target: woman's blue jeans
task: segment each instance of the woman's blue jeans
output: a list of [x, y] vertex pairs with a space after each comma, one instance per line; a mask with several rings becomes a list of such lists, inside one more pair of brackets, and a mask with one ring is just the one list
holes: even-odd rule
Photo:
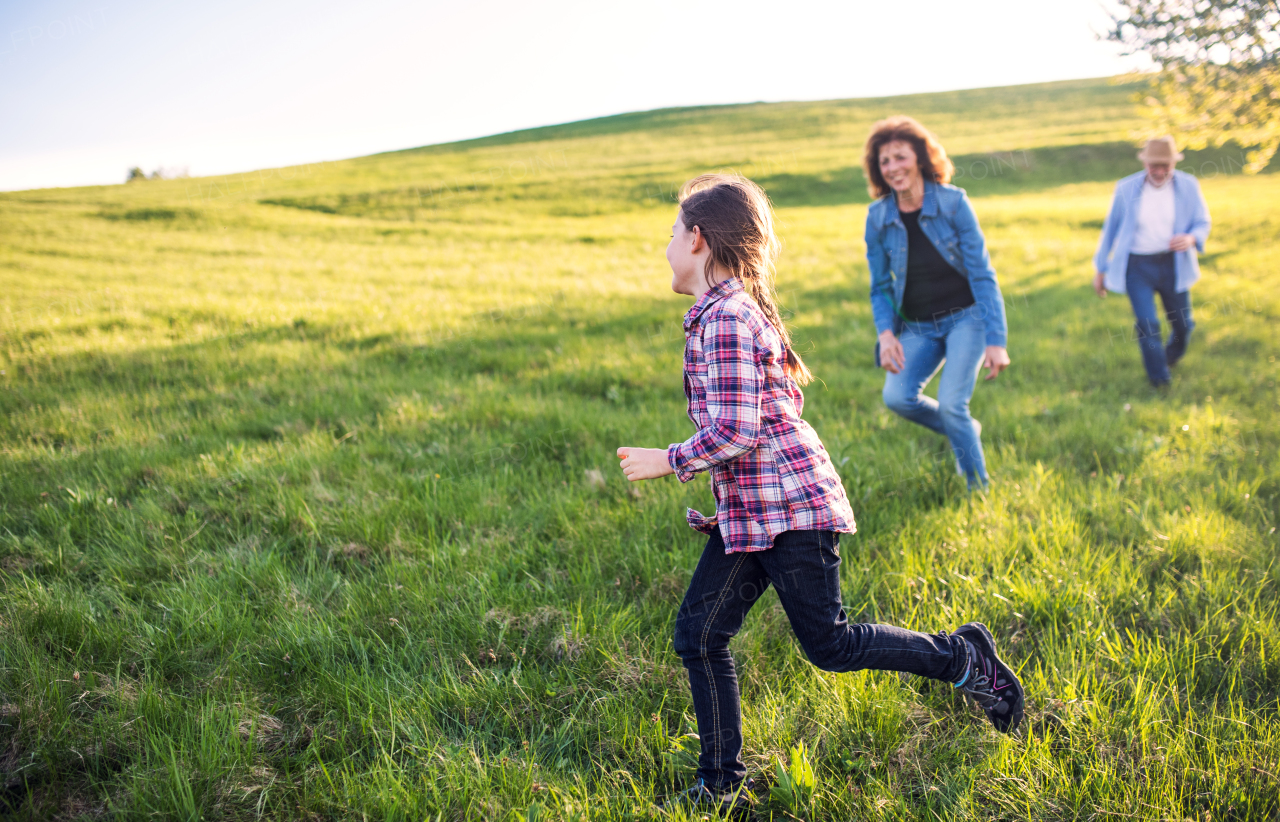
[[[883, 394], [885, 405], [899, 415], [947, 437], [958, 465], [970, 488], [987, 485], [988, 477], [980, 435], [981, 428], [970, 414], [969, 405], [977, 376], [985, 355], [986, 328], [976, 305], [931, 321], [905, 321], [900, 340], [904, 352], [905, 366], [898, 374], [887, 373]], [[938, 400], [923, 395], [923, 390], [944, 362], [938, 388]]]
[[[1155, 385], [1163, 385], [1170, 381], [1169, 367], [1175, 364], [1183, 355], [1195, 324], [1192, 319], [1190, 291], [1176, 291], [1176, 272], [1173, 251], [1159, 254], [1145, 255], [1130, 254], [1126, 269], [1126, 288], [1135, 316], [1135, 332], [1148, 378]], [[1156, 293], [1160, 295], [1172, 332], [1167, 344], [1162, 344], [1160, 322], [1155, 303]]]

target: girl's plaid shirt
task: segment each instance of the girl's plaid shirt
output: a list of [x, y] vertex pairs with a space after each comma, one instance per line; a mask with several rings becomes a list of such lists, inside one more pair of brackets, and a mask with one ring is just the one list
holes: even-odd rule
[[852, 534], [857, 526], [841, 480], [816, 432], [801, 417], [804, 395], [785, 370], [782, 340], [736, 278], [729, 278], [707, 291], [685, 315], [684, 387], [690, 418], [699, 430], [690, 440], [668, 446], [668, 461], [682, 483], [690, 481], [697, 472], [709, 470], [716, 502], [716, 516], [709, 518], [689, 508], [686, 518], [692, 528], [708, 534], [719, 527], [727, 552], [769, 550], [776, 535], [789, 530], [826, 530]]

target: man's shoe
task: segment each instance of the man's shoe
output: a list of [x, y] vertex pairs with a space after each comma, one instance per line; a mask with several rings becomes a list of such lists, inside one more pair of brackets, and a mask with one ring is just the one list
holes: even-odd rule
[[694, 786], [671, 796], [661, 802], [658, 807], [668, 811], [681, 806], [692, 811], [732, 814], [747, 810], [754, 804], [755, 798], [752, 789], [755, 783], [749, 777], [731, 788], [716, 790], [707, 787], [703, 779], [699, 778]]
[[976, 701], [998, 732], [1012, 733], [1022, 721], [1024, 713], [1024, 693], [1020, 682], [1012, 670], [997, 656], [994, 640], [986, 626], [974, 621], [957, 628], [954, 634], [963, 638], [969, 643], [970, 655], [969, 666], [964, 678], [954, 685]]

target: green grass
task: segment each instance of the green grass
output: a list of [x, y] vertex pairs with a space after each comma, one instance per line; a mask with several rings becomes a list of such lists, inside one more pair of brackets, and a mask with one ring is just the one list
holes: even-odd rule
[[[645, 819], [657, 815], [651, 800], [690, 779], [691, 701], [669, 638], [678, 601], [702, 546], [682, 510], [712, 505], [706, 482], [625, 484], [612, 456], [617, 444], [663, 445], [689, 436], [680, 379], [682, 298], [671, 294], [664, 254], [675, 186], [705, 169], [736, 168], [764, 182], [777, 200], [785, 246], [779, 285], [797, 340], [817, 376], [804, 409], [839, 464], [860, 525], [842, 544], [844, 596], [851, 616], [938, 631], [976, 618], [990, 625], [1029, 689], [1025, 735], [1001, 738], [945, 685], [883, 673], [825, 674], [807, 664], [773, 595], [764, 598], [735, 642], [745, 704], [747, 758], [761, 787], [757, 818], [858, 819], [1273, 819], [1280, 800], [1277, 394], [1280, 176], [1240, 177], [1233, 148], [1194, 156], [1215, 222], [1195, 300], [1199, 329], [1167, 397], [1146, 388], [1126, 300], [1092, 297], [1090, 259], [1115, 177], [1133, 170], [1131, 87], [1091, 81], [886, 99], [685, 109], [635, 114], [328, 164], [206, 179], [0, 194], [0, 813], [19, 818]], [[1008, 299], [1012, 369], [974, 394], [996, 487], [969, 498], [936, 436], [893, 417], [881, 405], [861, 239], [867, 199], [858, 157], [869, 122], [895, 111], [919, 115], [960, 159]], [[810, 804], [788, 808], [775, 765], [803, 741], [815, 774]]]

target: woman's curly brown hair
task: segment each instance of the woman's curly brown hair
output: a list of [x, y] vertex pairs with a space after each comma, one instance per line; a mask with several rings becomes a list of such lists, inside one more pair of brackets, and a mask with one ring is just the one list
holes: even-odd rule
[[891, 191], [879, 169], [879, 152], [881, 147], [890, 142], [901, 140], [911, 145], [918, 160], [919, 169], [923, 178], [940, 183], [949, 183], [955, 169], [945, 150], [932, 133], [911, 117], [898, 115], [877, 122], [873, 125], [866, 144], [863, 163], [869, 192], [873, 199], [883, 197]]

